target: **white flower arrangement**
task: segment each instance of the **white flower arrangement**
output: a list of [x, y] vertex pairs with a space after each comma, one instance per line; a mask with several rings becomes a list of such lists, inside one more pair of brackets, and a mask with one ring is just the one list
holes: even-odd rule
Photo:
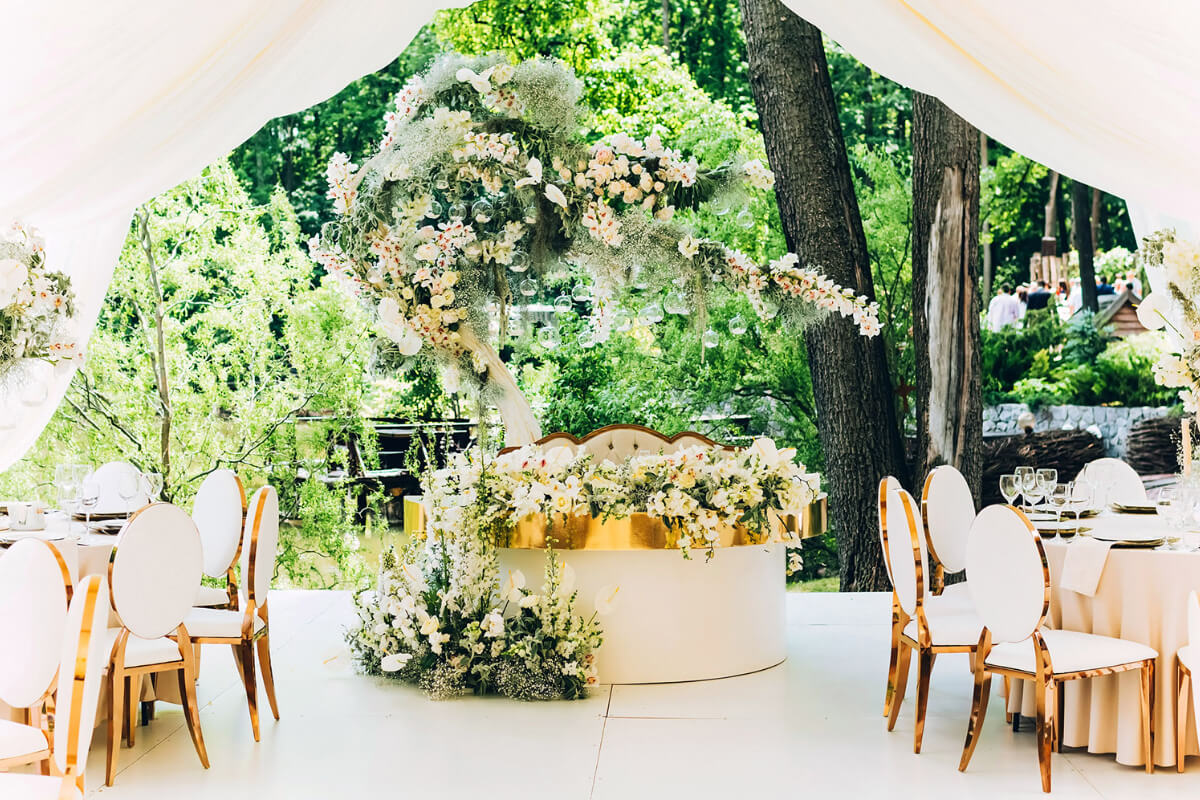
[[446, 468], [430, 473], [423, 486], [429, 509], [429, 533], [452, 540], [467, 535], [482, 536], [486, 545], [500, 542], [522, 519], [542, 513], [549, 519], [580, 514], [601, 518], [624, 518], [638, 512], [661, 519], [677, 536], [678, 546], [686, 558], [695, 546], [704, 549], [710, 558], [720, 544], [720, 527], [742, 526], [755, 542], [783, 541], [783, 529], [773, 522], [774, 512], [799, 510], [813, 501], [820, 489], [818, 476], [805, 470], [792, 449], [778, 449], [770, 439], [759, 438], [747, 449], [731, 452], [705, 447], [688, 447], [672, 453], [641, 453], [619, 463], [596, 459], [582, 448], [526, 446], [487, 460], [475, 451], [454, 454]]
[[44, 241], [36, 229], [15, 221], [7, 230], [0, 231], [0, 380], [6, 376], [25, 359], [41, 360], [63, 367], [71, 366], [82, 359], [82, 351], [76, 340], [69, 335], [67, 323], [74, 314], [74, 298], [69, 278], [61, 272], [52, 272], [47, 269]]
[[538, 275], [570, 258], [595, 274], [597, 295], [609, 297], [629, 283], [629, 263], [641, 263], [656, 276], [650, 291], [665, 291], [673, 279], [693, 293], [696, 307], [702, 306], [706, 287], [731, 275], [733, 287], [746, 291], [763, 317], [790, 310], [794, 327], [833, 311], [851, 319], [865, 337], [879, 334], [878, 306], [831, 282], [790, 255], [765, 268], [670, 221], [678, 207], [696, 208], [724, 192], [771, 189], [775, 177], [759, 160], [706, 169], [653, 134], [641, 141], [621, 132], [589, 145], [578, 130], [578, 88], [573, 73], [560, 63], [538, 58], [513, 65], [496, 56], [471, 59], [452, 54], [439, 58], [427, 74], [408, 80], [386, 117], [386, 130], [379, 152], [358, 168], [346, 154], [335, 154], [328, 168], [329, 196], [340, 219], [309, 243], [311, 253], [339, 283], [380, 312], [385, 334], [403, 345], [404, 355], [416, 354], [411, 331], [437, 355], [487, 383], [487, 365], [470, 356], [460, 326], [485, 333], [488, 306], [514, 296], [506, 269]]
[[1148, 270], [1162, 269], [1165, 289], [1145, 295], [1137, 309], [1137, 316], [1142, 325], [1151, 330], [1165, 330], [1169, 353], [1163, 355], [1153, 367], [1155, 380], [1159, 385], [1180, 389], [1180, 399], [1187, 413], [1196, 414], [1200, 411], [1200, 312], [1195, 299], [1200, 296], [1200, 246], [1193, 242], [1177, 239], [1172, 231], [1159, 231], [1144, 240], [1141, 255]]

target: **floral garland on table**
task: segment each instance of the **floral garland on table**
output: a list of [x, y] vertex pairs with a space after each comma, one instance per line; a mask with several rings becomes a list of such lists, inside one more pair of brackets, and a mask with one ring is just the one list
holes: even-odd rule
[[582, 448], [526, 446], [487, 460], [474, 451], [453, 455], [448, 466], [433, 473], [423, 486], [429, 509], [429, 531], [448, 540], [481, 535], [488, 543], [502, 542], [521, 520], [540, 513], [549, 519], [587, 513], [596, 518], [624, 518], [640, 511], [661, 520], [678, 535], [678, 547], [687, 558], [693, 547], [703, 548], [710, 559], [719, 545], [721, 527], [741, 525], [756, 543], [781, 540], [780, 528], [772, 520], [773, 512], [803, 508], [817, 497], [820, 479], [794, 460], [794, 449], [778, 449], [770, 439], [760, 438], [746, 449], [730, 453], [705, 447], [684, 447], [672, 453], [641, 453], [618, 463], [597, 459]]
[[440, 57], [426, 74], [410, 78], [386, 116], [386, 131], [378, 152], [361, 167], [339, 152], [328, 165], [329, 195], [340, 218], [310, 242], [310, 253], [349, 291], [365, 300], [377, 313], [383, 331], [403, 356], [415, 356], [427, 342], [436, 356], [487, 384], [490, 367], [476, 345], [487, 330], [487, 309], [498, 301], [502, 310], [517, 294], [536, 294], [535, 278], [566, 266], [578, 267], [595, 282], [583, 290], [593, 303], [591, 341], [602, 341], [610, 334], [617, 292], [636, 297], [650, 308], [663, 291], [675, 306], [703, 309], [708, 290], [721, 282], [747, 295], [763, 319], [783, 313], [794, 328], [833, 312], [852, 319], [863, 336], [880, 333], [877, 305], [807, 268], [791, 253], [763, 267], [719, 242], [698, 238], [672, 220], [677, 208], [696, 208], [723, 194], [725, 204], [745, 197], [746, 188], [764, 190], [773, 186], [774, 176], [759, 160], [733, 161], [709, 171], [653, 134], [641, 140], [619, 133], [588, 144], [579, 133], [578, 83], [570, 69], [557, 62], [539, 58], [513, 65], [498, 57], [470, 58], [452, 54]]
[[67, 335], [67, 321], [75, 315], [74, 298], [69, 278], [63, 273], [49, 271], [46, 266], [45, 243], [38, 230], [15, 221], [6, 231], [0, 232], [0, 381], [4, 380], [26, 359], [42, 360], [56, 365], [70, 365], [82, 359], [82, 351], [75, 339]]
[[1142, 325], [1151, 330], [1165, 329], [1170, 352], [1160, 357], [1153, 367], [1155, 380], [1159, 385], [1180, 389], [1180, 399], [1188, 414], [1200, 413], [1200, 312], [1196, 300], [1200, 295], [1200, 244], [1175, 238], [1174, 231], [1158, 231], [1143, 240], [1143, 246], [1139, 254], [1148, 270], [1162, 269], [1166, 289], [1145, 295], [1137, 309], [1137, 316]]
[[[384, 555], [375, 589], [359, 594], [355, 600], [360, 623], [346, 637], [361, 667], [369, 674], [386, 674], [418, 686], [436, 700], [469, 693], [481, 694], [493, 692], [521, 700], [580, 699], [597, 680], [593, 654], [603, 641], [596, 616], [586, 620], [575, 613], [574, 571], [548, 551], [545, 582], [539, 594], [525, 588], [525, 577], [518, 571], [510, 572], [500, 586], [495, 550], [473, 536], [449, 541], [436, 536], [425, 542], [414, 542]], [[607, 609], [616, 590], [601, 591], [595, 602], [598, 614]]]

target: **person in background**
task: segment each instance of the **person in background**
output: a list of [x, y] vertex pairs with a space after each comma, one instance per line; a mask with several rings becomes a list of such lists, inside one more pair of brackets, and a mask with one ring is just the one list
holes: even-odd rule
[[1116, 293], [1115, 287], [1111, 284], [1107, 275], [1101, 275], [1098, 279], [1097, 287], [1096, 291], [1098, 296], [1113, 295]]
[[1134, 272], [1131, 271], [1126, 273], [1126, 287], [1134, 294], [1141, 298], [1142, 296], [1142, 285], [1140, 280]]
[[1065, 303], [1069, 293], [1068, 282], [1060, 279], [1055, 294], [1055, 299], [1059, 302]]
[[1070, 291], [1065, 300], [1065, 305], [1070, 316], [1077, 312], [1082, 308], [1082, 292], [1080, 280], [1077, 278], [1072, 278], [1070, 282]]
[[1027, 309], [1027, 288], [1022, 286], [1017, 289], [1016, 294], [1016, 298], [1019, 304], [1018, 309], [1018, 319], [1024, 319]]
[[987, 316], [987, 325], [990, 331], [997, 332], [1009, 325], [1015, 324], [1020, 319], [1020, 309], [1018, 299], [1013, 295], [1013, 286], [1006, 284], [996, 296], [990, 301]]
[[1034, 289], [1027, 295], [1026, 302], [1026, 306], [1028, 311], [1041, 310], [1046, 309], [1049, 305], [1052, 294], [1048, 291], [1046, 282], [1043, 280], [1038, 280]]

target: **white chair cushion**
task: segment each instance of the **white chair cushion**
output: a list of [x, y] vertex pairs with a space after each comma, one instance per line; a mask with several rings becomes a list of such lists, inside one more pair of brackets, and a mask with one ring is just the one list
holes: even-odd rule
[[0, 719], [0, 760], [8, 759], [40, 752], [50, 748], [45, 734], [38, 728], [5, 719]]
[[[190, 636], [194, 638], [240, 638], [244, 616], [244, 611], [207, 608], [193, 608], [185, 619], [184, 624]], [[263, 628], [262, 619], [256, 614], [253, 619], [253, 629], [256, 633]]]
[[228, 593], [224, 589], [201, 585], [198, 590], [195, 601], [193, 605], [201, 607], [210, 606], [219, 606], [226, 605], [229, 601]]
[[[1050, 655], [1051, 664], [1055, 675], [1087, 670], [1109, 668], [1157, 657], [1157, 651], [1145, 645], [1126, 640], [1079, 632], [1051, 629], [1043, 629], [1041, 633]], [[985, 665], [1033, 673], [1037, 671], [1032, 638], [1018, 642], [1008, 642], [995, 645], [985, 660]]]
[[[7, 773], [1, 773], [0, 778], [0, 796], [7, 800], [58, 800], [61, 796], [64, 780], [60, 777]], [[77, 788], [72, 784], [66, 796], [72, 798], [83, 798]]]
[[[183, 660], [176, 642], [166, 637], [151, 639], [144, 639], [130, 633], [126, 643], [123, 668], [131, 668], [153, 664], [177, 662]], [[112, 628], [106, 631], [107, 642], [105, 651], [110, 653], [115, 642], [122, 629]]]
[[[926, 618], [929, 624], [931, 642], [933, 646], [962, 646], [978, 644], [982, 631], [982, 621], [972, 612], [959, 610], [946, 613], [931, 613], [935, 609], [927, 607]], [[911, 639], [918, 640], [918, 629], [917, 622], [914, 618], [906, 626], [903, 633]]]
[[[936, 596], [937, 600], [949, 607], [962, 608], [974, 610], [974, 606], [970, 593], [968, 581], [957, 583], [945, 586], [941, 595]], [[936, 598], [926, 597], [927, 603]]]
[[1177, 650], [1177, 656], [1180, 662], [1190, 671], [1195, 673], [1200, 665], [1200, 650], [1188, 645]]

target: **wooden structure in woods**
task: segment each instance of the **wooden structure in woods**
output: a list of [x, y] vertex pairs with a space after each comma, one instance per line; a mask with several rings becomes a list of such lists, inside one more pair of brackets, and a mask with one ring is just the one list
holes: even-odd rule
[[1030, 256], [1030, 282], [1035, 283], [1039, 280], [1044, 280], [1052, 291], [1064, 277], [1066, 273], [1062, 261], [1057, 254], [1057, 240], [1053, 237], [1043, 237], [1041, 251]]
[[1099, 298], [1101, 306], [1095, 318], [1095, 325], [1099, 329], [1110, 325], [1114, 335], [1120, 339], [1148, 331], [1138, 320], [1136, 310], [1141, 298], [1127, 288], [1115, 296], [1103, 296]]

